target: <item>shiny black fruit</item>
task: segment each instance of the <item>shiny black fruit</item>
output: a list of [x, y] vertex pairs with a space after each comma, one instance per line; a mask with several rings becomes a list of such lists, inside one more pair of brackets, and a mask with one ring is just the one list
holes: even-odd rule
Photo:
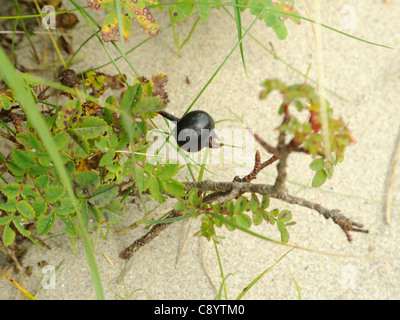
[[199, 110], [190, 112], [185, 115], [179, 120], [178, 120], [175, 133], [175, 137], [178, 144], [183, 150], [190, 152], [197, 152], [205, 147], [213, 147], [213, 138], [217, 138], [214, 131], [215, 126], [213, 118], [207, 113]]

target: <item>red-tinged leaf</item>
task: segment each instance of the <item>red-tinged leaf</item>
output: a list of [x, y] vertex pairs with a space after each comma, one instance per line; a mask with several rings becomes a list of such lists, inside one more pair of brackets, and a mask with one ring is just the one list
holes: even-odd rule
[[102, 9], [102, 5], [106, 3], [113, 2], [115, 1], [113, 0], [88, 0], [87, 3], [90, 8], [93, 9], [97, 10]]
[[[160, 30], [158, 22], [153, 16], [149, 9], [148, 9], [147, 5], [144, 5], [145, 1], [141, 0], [132, 0], [125, 3], [125, 9], [131, 19], [135, 19], [137, 22], [145, 31], [147, 33], [153, 37], [157, 36]], [[150, 1], [146, 1], [146, 3], [157, 4], [157, 1], [151, 0]]]

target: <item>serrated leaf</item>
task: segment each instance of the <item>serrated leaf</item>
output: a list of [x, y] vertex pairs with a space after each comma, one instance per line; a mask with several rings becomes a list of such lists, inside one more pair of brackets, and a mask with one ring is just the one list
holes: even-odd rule
[[103, 135], [104, 132], [109, 128], [106, 122], [102, 119], [98, 117], [88, 116], [83, 116], [79, 121], [78, 127], [76, 127], [68, 131], [74, 130], [77, 134], [78, 134], [86, 139], [91, 139], [96, 138]]
[[111, 224], [113, 224], [117, 223], [121, 220], [122, 216], [122, 210], [120, 201], [116, 198], [111, 204], [106, 207], [98, 208], [100, 214], [101, 214], [105, 221], [107, 221]]
[[65, 131], [68, 133], [69, 138], [67, 143], [67, 147], [65, 150], [71, 157], [78, 158], [85, 158], [89, 156], [89, 145], [86, 139], [82, 136], [78, 134], [77, 134], [75, 130], [69, 130]]
[[12, 218], [11, 215], [5, 215], [7, 216], [0, 217], [0, 225], [4, 225], [9, 223], [10, 222]]
[[141, 86], [142, 85], [138, 83], [134, 85], [129, 87], [128, 88], [123, 95], [120, 102], [120, 106], [121, 110], [126, 110], [124, 111], [130, 112], [136, 105], [140, 100], [142, 97], [143, 91]]
[[91, 195], [96, 189], [100, 182], [100, 178], [98, 174], [92, 171], [80, 171], [82, 172], [78, 172], [73, 176], [72, 180], [74, 185], [75, 192], [78, 197], [87, 197]]
[[64, 215], [69, 214], [75, 211], [75, 209], [71, 199], [67, 198], [62, 198], [60, 201], [60, 206], [55, 208], [55, 213], [56, 211], [57, 215]]
[[153, 176], [150, 177], [150, 182], [149, 189], [151, 196], [157, 201], [161, 203], [165, 202], [166, 201], [163, 195], [162, 194], [160, 186], [157, 178]]
[[25, 184], [23, 187], [21, 194], [23, 198], [27, 199], [27, 198], [31, 197], [35, 197], [39, 196], [39, 195], [38, 191], [35, 190], [33, 186], [29, 184]]
[[31, 205], [25, 200], [21, 200], [17, 203], [16, 207], [18, 211], [19, 212], [24, 216], [31, 219], [35, 217], [35, 212]]
[[172, 179], [169, 181], [165, 181], [164, 185], [165, 187], [166, 192], [171, 195], [177, 197], [183, 197], [185, 194], [185, 185], [177, 180]]
[[9, 223], [4, 226], [3, 237], [3, 242], [5, 247], [6, 247], [12, 244], [15, 238], [15, 233], [11, 228]]
[[172, 177], [176, 175], [179, 169], [179, 164], [172, 164], [168, 163], [163, 165], [160, 164], [155, 167], [153, 171], [155, 175], [156, 175], [163, 180], [168, 180], [172, 178]]
[[41, 144], [37, 137], [32, 134], [31, 132], [26, 132], [22, 133], [19, 133], [17, 136], [17, 140], [22, 144], [27, 147], [29, 147], [33, 149], [37, 152], [39, 153], [43, 152], [43, 149]]
[[39, 176], [34, 179], [34, 185], [40, 189], [43, 189], [47, 187], [50, 179], [48, 174], [44, 174]]
[[97, 189], [89, 199], [88, 201], [93, 205], [97, 207], [103, 207], [108, 205], [117, 197], [118, 193], [118, 186], [114, 184], [104, 184], [97, 188]]
[[15, 212], [16, 210], [16, 198], [8, 198], [6, 203], [0, 203], [0, 209], [6, 211], [11, 212]]
[[71, 100], [67, 102], [62, 106], [57, 114], [57, 118], [55, 122], [56, 123], [56, 127], [62, 131], [68, 128], [75, 126], [79, 119], [81, 115], [81, 102], [78, 100]]
[[17, 183], [11, 183], [13, 184], [8, 184], [1, 189], [1, 191], [6, 197], [11, 198], [15, 198], [19, 195], [20, 191], [21, 185]]
[[[18, 177], [22, 177], [25, 173], [25, 171], [23, 169], [16, 165], [14, 161], [12, 160], [8, 162], [6, 166], [10, 171], [16, 178]], [[18, 179], [21, 180], [21, 178]]]
[[59, 186], [49, 186], [45, 188], [44, 193], [44, 197], [45, 197], [47, 202], [52, 204], [53, 203], [54, 203], [60, 199], [64, 193], [64, 188]]
[[26, 225], [28, 221], [22, 216], [16, 216], [14, 215], [12, 219], [14, 225], [20, 233], [22, 235], [25, 237], [29, 237], [31, 234], [31, 232], [30, 231], [25, 229], [25, 223]]
[[156, 112], [162, 110], [166, 107], [163, 103], [163, 99], [156, 97], [150, 97], [148, 98], [142, 99], [133, 110], [138, 113], [143, 112]]
[[9, 98], [5, 95], [0, 95], [0, 108], [7, 110], [10, 110], [12, 106], [10, 98]]
[[23, 169], [28, 169], [34, 165], [35, 163], [35, 161], [25, 152], [21, 150], [17, 149], [12, 149], [11, 154], [12, 154], [12, 158], [15, 164], [19, 167]]
[[47, 234], [52, 228], [53, 227], [56, 220], [56, 215], [53, 213], [52, 213], [48, 215], [42, 215], [38, 217], [37, 222], [36, 229], [37, 227], [37, 232], [41, 235]]
[[115, 156], [115, 151], [114, 149], [110, 149], [109, 151], [104, 154], [100, 160], [99, 164], [100, 168], [101, 166], [105, 166], [111, 164]]
[[[131, 19], [135, 19], [139, 25], [143, 28], [145, 32], [153, 37], [157, 36], [160, 30], [158, 21], [154, 18], [151, 12], [143, 0], [139, 0], [135, 2], [131, 1], [125, 3], [125, 9]], [[152, 4], [157, 4], [157, 1], [145, 1]]]
[[326, 180], [327, 176], [326, 172], [323, 170], [318, 170], [315, 175], [312, 181], [312, 187], [318, 187], [322, 185]]
[[32, 201], [32, 208], [34, 209], [36, 216], [37, 217], [43, 214], [47, 211], [47, 204], [42, 197], [39, 197], [35, 199], [33, 203]]
[[65, 225], [64, 231], [65, 231], [67, 235], [71, 237], [75, 237], [77, 236], [77, 232], [74, 224], [71, 218], [67, 215], [61, 215], [60, 218], [63, 222]]

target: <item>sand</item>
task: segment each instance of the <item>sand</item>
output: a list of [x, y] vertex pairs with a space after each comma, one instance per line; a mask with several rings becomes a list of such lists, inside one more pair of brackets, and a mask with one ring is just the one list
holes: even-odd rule
[[[289, 229], [291, 243], [311, 250], [293, 249], [245, 295], [243, 299], [299, 299], [295, 280], [304, 299], [400, 299], [399, 223], [400, 217], [399, 166], [394, 179], [390, 226], [385, 223], [385, 200], [396, 140], [399, 133], [400, 52], [397, 47], [400, 40], [400, 3], [371, 0], [361, 2], [348, 0], [323, 3], [322, 19], [326, 25], [348, 32], [357, 37], [396, 48], [392, 50], [367, 44], [326, 29], [322, 30], [325, 86], [341, 97], [328, 92], [327, 97], [334, 107], [334, 114], [344, 118], [357, 142], [347, 149], [344, 162], [336, 167], [334, 176], [319, 189], [310, 188], [313, 174], [308, 167], [311, 159], [299, 153], [290, 157], [288, 172], [290, 193], [320, 203], [326, 207], [339, 209], [348, 217], [361, 222], [370, 230], [369, 234], [353, 234], [354, 241], [350, 244], [339, 227], [310, 209], [271, 200], [271, 208], [290, 209], [297, 224]], [[120, 251], [146, 231], [141, 227], [120, 237], [112, 229], [105, 240], [100, 234], [96, 244], [96, 258], [107, 299], [129, 298], [134, 299], [213, 299], [222, 282], [216, 251], [212, 242], [192, 236], [199, 228], [199, 221], [186, 221], [173, 224], [133, 257], [127, 265], [118, 257]], [[190, 40], [182, 49], [181, 58], [177, 54], [170, 28], [127, 56], [139, 73], [148, 77], [159, 72], [168, 75], [169, 111], [178, 116], [189, 106], [237, 42], [236, 23], [222, 9], [213, 11], [207, 25], [200, 22]], [[279, 95], [275, 94], [266, 100], [258, 100], [262, 82], [268, 78], [278, 78], [289, 84], [304, 83], [304, 78], [273, 57], [250, 37], [243, 41], [248, 77], [244, 72], [239, 52], [234, 53], [192, 108], [211, 112], [215, 120], [232, 119], [232, 112], [244, 118], [244, 123], [225, 121], [217, 124], [218, 129], [251, 128], [270, 143], [275, 144]], [[29, 247], [23, 266], [32, 266], [33, 275], [12, 274], [31, 293], [40, 287], [41, 270], [37, 263], [42, 259], [54, 267], [62, 263], [56, 274], [54, 288], [40, 290], [36, 297], [40, 299], [94, 299], [95, 295], [82, 242], [77, 239], [75, 255], [68, 237], [56, 237], [46, 242], [52, 250], [41, 250]], [[258, 275], [273, 264], [290, 249], [248, 235], [240, 231], [231, 232], [221, 228], [217, 233], [225, 237], [218, 247], [225, 276], [228, 298], [233, 299]], [[269, 49], [273, 47], [278, 56], [305, 74], [310, 66], [309, 79], [318, 79], [314, 37], [310, 24], [304, 21], [299, 25], [287, 21], [289, 36], [285, 41], [278, 40], [272, 30], [259, 21], [250, 33]], [[245, 168], [230, 163], [213, 164], [208, 167], [216, 175], [206, 172], [205, 178], [228, 182], [237, 174], [248, 173], [252, 168], [254, 153], [244, 153], [237, 159]], [[97, 39], [92, 39], [79, 55], [87, 59], [73, 66], [76, 71], [106, 63], [108, 59]], [[137, 200], [127, 206], [121, 226], [128, 225], [143, 215], [143, 209]], [[22, 294], [3, 278], [0, 282], [0, 299], [20, 299]], [[263, 224], [251, 230], [279, 241], [279, 234], [275, 226]], [[72, 44], [75, 49], [91, 33], [87, 27], [72, 33]], [[257, 183], [272, 183], [277, 170], [275, 164], [258, 176]], [[127, 48], [133, 47], [147, 36], [135, 24]], [[153, 10], [162, 27], [168, 25], [168, 11]], [[180, 27], [183, 40], [194, 22], [192, 17]], [[134, 74], [121, 59], [118, 64], [131, 82]], [[243, 26], [248, 27], [255, 17], [244, 11]], [[173, 200], [156, 209], [160, 212], [173, 206]], [[265, 160], [269, 155], [259, 146], [255, 145]], [[295, 2], [300, 14], [306, 16], [300, 2]], [[28, 55], [20, 58], [26, 64], [33, 63]], [[313, 15], [313, 1], [305, 1]], [[113, 67], [109, 66], [102, 71], [115, 74]], [[347, 24], [346, 17], [355, 18], [355, 24]], [[58, 234], [61, 229], [57, 225], [52, 234]], [[100, 22], [103, 13], [95, 13]], [[148, 208], [154, 207], [155, 203], [148, 201]], [[107, 45], [114, 56], [116, 51]]]

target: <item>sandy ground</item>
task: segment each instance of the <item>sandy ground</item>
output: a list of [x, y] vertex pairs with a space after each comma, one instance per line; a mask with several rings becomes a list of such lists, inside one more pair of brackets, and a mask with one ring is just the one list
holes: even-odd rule
[[[243, 298], [250, 299], [299, 299], [291, 273], [298, 284], [303, 299], [400, 299], [400, 257], [398, 236], [400, 225], [400, 169], [395, 176], [390, 226], [385, 224], [385, 198], [396, 139], [399, 132], [400, 53], [398, 48], [391, 50], [363, 43], [324, 28], [322, 34], [326, 86], [347, 100], [345, 101], [332, 94], [327, 96], [334, 106], [335, 114], [345, 118], [357, 142], [347, 150], [344, 163], [337, 166], [334, 176], [320, 189], [311, 189], [312, 172], [308, 168], [311, 159], [301, 155], [293, 155], [289, 162], [289, 189], [291, 193], [320, 203], [329, 208], [338, 208], [347, 216], [361, 222], [370, 230], [369, 234], [353, 234], [354, 242], [350, 244], [339, 227], [311, 210], [271, 200], [271, 207], [292, 210], [297, 225], [290, 228], [290, 243], [318, 251], [293, 250], [259, 281]], [[97, 238], [96, 256], [107, 299], [118, 299], [117, 295], [133, 299], [213, 299], [222, 282], [214, 244], [191, 235], [199, 228], [199, 221], [186, 222], [174, 224], [132, 258], [127, 266], [118, 257], [119, 252], [145, 232], [142, 227], [119, 237], [111, 230], [107, 240]], [[214, 10], [207, 24], [200, 23], [179, 58], [176, 53], [171, 30], [167, 30], [129, 55], [130, 61], [141, 74], [147, 76], [159, 73], [168, 74], [169, 111], [179, 116], [190, 104], [237, 42], [235, 22], [222, 10]], [[275, 59], [253, 40], [247, 37], [244, 42], [248, 78], [244, 73], [239, 52], [235, 52], [193, 107], [210, 112], [216, 120], [233, 118], [230, 110], [244, 118], [245, 123], [225, 121], [218, 124], [218, 129], [251, 128], [273, 144], [276, 137], [278, 94], [262, 101], [257, 98], [264, 79], [276, 77], [287, 83], [302, 83], [305, 79]], [[35, 292], [40, 285], [41, 271], [37, 263], [43, 259], [52, 266], [62, 265], [56, 274], [54, 289], [40, 290], [37, 299], [94, 299], [95, 295], [82, 242], [77, 240], [74, 255], [68, 238], [59, 237], [46, 241], [52, 250], [29, 249], [23, 264], [33, 267], [33, 275], [14, 275], [28, 291]], [[347, 32], [364, 39], [394, 47], [400, 42], [400, 2], [395, 0], [390, 3], [378, 0], [356, 1], [323, 2], [322, 18], [325, 24], [346, 31], [347, 16], [355, 19]], [[222, 229], [217, 232], [224, 237], [219, 248], [229, 298], [234, 298], [258, 275], [288, 251], [287, 247], [271, 244], [238, 231], [232, 232]], [[272, 44], [279, 57], [305, 73], [311, 63], [309, 77], [316, 80], [317, 72], [314, 36], [309, 22], [298, 25], [288, 22], [289, 37], [279, 42], [272, 31], [259, 21], [251, 32], [267, 49]], [[230, 163], [212, 164], [208, 168], [217, 175], [207, 173], [206, 178], [229, 182], [237, 173], [246, 173], [251, 169], [254, 153], [244, 153], [237, 161], [248, 166], [236, 173], [238, 166]], [[93, 38], [81, 53], [86, 59], [73, 67], [81, 70], [109, 61], [97, 40]], [[6, 279], [0, 279], [0, 299], [18, 299], [22, 296]], [[128, 225], [143, 214], [141, 207], [132, 202], [127, 208], [121, 226]], [[278, 240], [279, 234], [274, 226], [264, 224], [252, 230]], [[276, 172], [275, 166], [270, 166], [257, 179], [257, 183], [272, 183]], [[133, 47], [147, 36], [135, 25], [127, 48]], [[91, 33], [87, 27], [73, 33], [73, 47], [77, 47]], [[168, 25], [168, 17], [165, 11], [153, 11], [162, 26]], [[134, 75], [121, 59], [118, 64], [131, 80]], [[243, 26], [249, 26], [254, 17], [247, 12], [243, 14]], [[182, 37], [189, 31], [194, 19], [181, 27]], [[299, 1], [297, 6], [302, 16], [306, 15]], [[170, 202], [159, 208], [160, 212], [171, 206]], [[305, 2], [313, 15], [312, 1]], [[103, 71], [115, 74], [111, 66]], [[269, 155], [257, 146], [265, 159]], [[125, 266], [122, 283], [120, 275]], [[26, 62], [31, 63], [27, 55]]]

